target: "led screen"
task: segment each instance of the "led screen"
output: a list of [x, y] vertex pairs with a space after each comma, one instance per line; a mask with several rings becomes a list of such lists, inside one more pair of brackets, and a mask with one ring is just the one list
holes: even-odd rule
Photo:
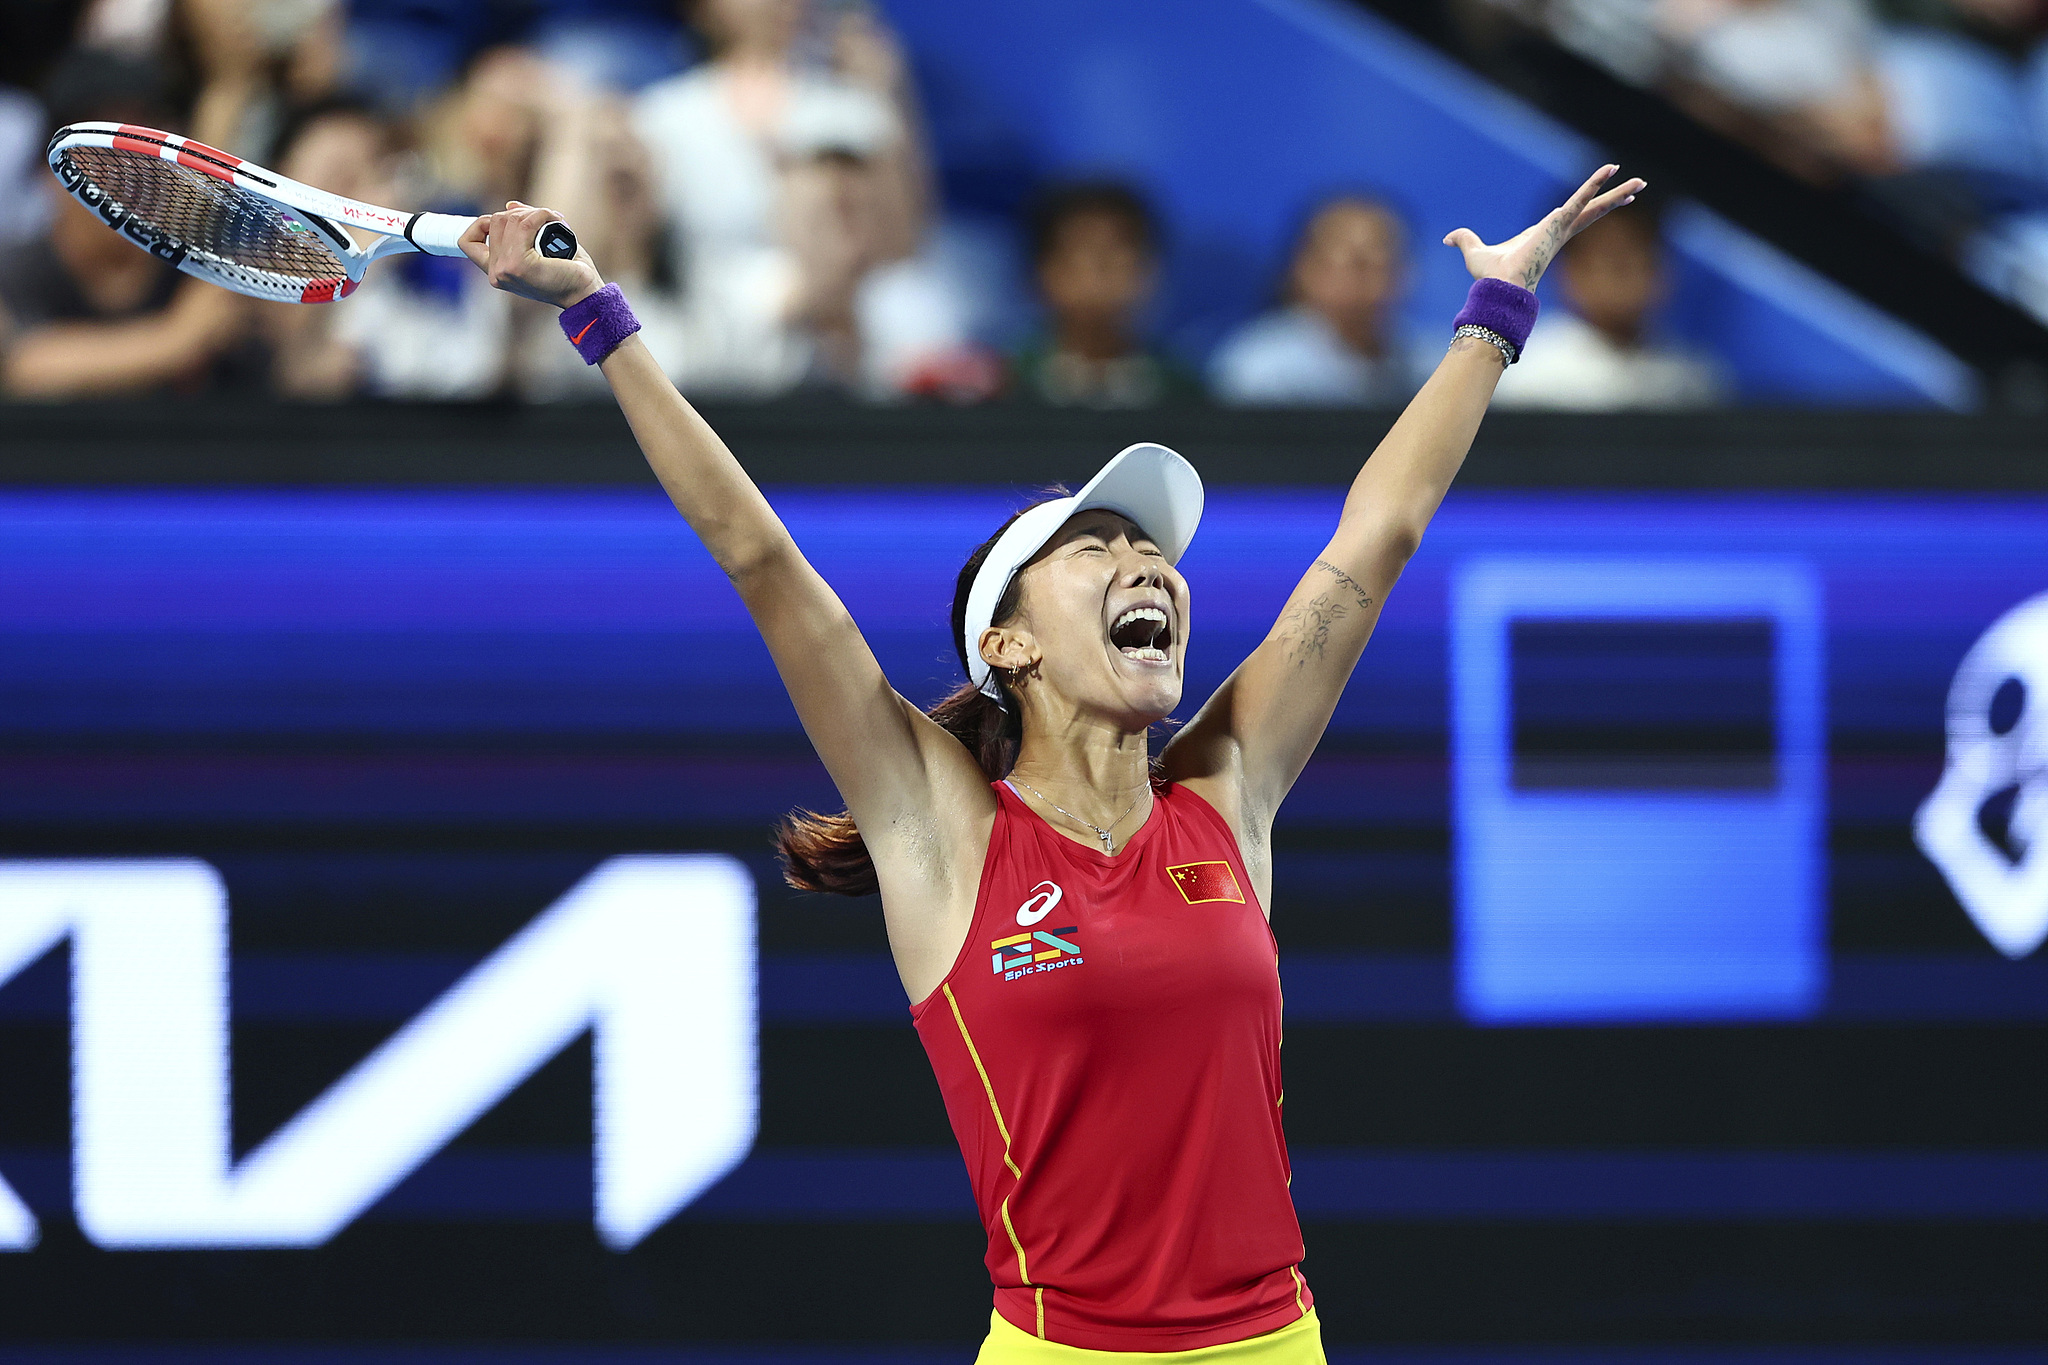
[[[249, 493], [13, 493], [0, 498], [0, 1114], [0, 1287], [21, 1341], [99, 1350], [109, 1342], [669, 1342], [791, 1341], [892, 1359], [975, 1338], [986, 1309], [972, 1205], [870, 903], [823, 903], [779, 888], [766, 831], [784, 811], [835, 801], [732, 588], [657, 494], [635, 492]], [[1394, 1329], [1453, 1337], [1491, 1310], [1574, 1340], [1607, 1330], [1570, 1266], [1625, 1263], [1643, 1295], [1676, 1294], [1671, 1248], [1714, 1244], [1799, 1301], [1808, 1335], [1854, 1334], [1859, 1302], [1815, 1278], [1857, 1266], [1865, 1284], [1970, 1274], [1937, 1303], [1886, 1292], [1925, 1334], [2031, 1331], [2025, 1248], [2048, 1213], [2048, 1124], [2037, 1087], [2048, 989], [2037, 947], [2048, 924], [2039, 710], [2047, 691], [2048, 511], [2039, 498], [1454, 496], [1397, 588], [1324, 744], [1277, 821], [1274, 908], [1287, 1001], [1288, 1124], [1313, 1281], [1334, 1305], [1338, 1344]], [[929, 702], [958, 675], [945, 620], [958, 563], [1017, 503], [998, 490], [778, 490], [773, 499], [905, 694]], [[1218, 488], [1188, 557], [1193, 629], [1185, 714], [1256, 644], [1335, 524], [1335, 493]], [[703, 917], [552, 941], [524, 985], [502, 964], [617, 867], [653, 868], [649, 902]], [[630, 964], [691, 984], [636, 1033]], [[1456, 1291], [1475, 1239], [1515, 1252], [1486, 1293]], [[790, 1307], [776, 1268], [828, 1261], [849, 1268]], [[663, 1029], [719, 1039], [664, 1061]]]

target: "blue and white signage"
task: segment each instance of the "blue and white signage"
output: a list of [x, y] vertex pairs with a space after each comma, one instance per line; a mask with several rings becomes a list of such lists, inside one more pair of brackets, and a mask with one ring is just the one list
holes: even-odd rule
[[1738, 557], [1691, 559], [1520, 556], [1468, 560], [1454, 580], [1451, 620], [1457, 963], [1460, 1004], [1481, 1023], [1658, 1021], [1803, 1017], [1820, 1008], [1826, 986], [1821, 611], [1815, 578], [1801, 562]]

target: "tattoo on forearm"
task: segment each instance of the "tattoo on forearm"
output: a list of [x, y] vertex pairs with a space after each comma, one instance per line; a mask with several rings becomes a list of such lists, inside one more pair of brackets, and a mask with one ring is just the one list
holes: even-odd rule
[[1328, 560], [1319, 558], [1313, 566], [1332, 575], [1354, 595], [1361, 610], [1368, 608], [1373, 600], [1358, 582]]
[[1309, 603], [1288, 612], [1282, 622], [1283, 632], [1288, 641], [1287, 660], [1298, 669], [1324, 657], [1333, 625], [1344, 617], [1347, 610], [1342, 604], [1332, 601], [1328, 595], [1320, 595]]
[[1306, 604], [1289, 610], [1280, 621], [1280, 633], [1288, 643], [1286, 658], [1297, 668], [1324, 657], [1333, 627], [1348, 614], [1350, 608], [1322, 593]]
[[1560, 245], [1560, 237], [1565, 227], [1564, 212], [1560, 210], [1552, 215], [1546, 222], [1542, 243], [1525, 268], [1524, 288], [1534, 290], [1541, 276]]
[[[1354, 606], [1330, 593], [1320, 593], [1303, 605], [1289, 609], [1279, 621], [1275, 632], [1286, 644], [1286, 657], [1289, 663], [1299, 668], [1325, 657], [1333, 628], [1351, 614]], [[1313, 567], [1329, 574], [1348, 592], [1360, 611], [1369, 609], [1374, 599], [1356, 580], [1328, 560], [1318, 558]]]

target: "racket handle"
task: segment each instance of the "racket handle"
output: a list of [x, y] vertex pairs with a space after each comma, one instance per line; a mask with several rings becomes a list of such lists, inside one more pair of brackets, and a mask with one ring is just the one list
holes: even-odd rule
[[575, 235], [565, 222], [554, 220], [545, 225], [540, 231], [536, 240], [536, 248], [542, 256], [553, 259], [573, 259], [578, 250], [578, 243]]
[[[425, 254], [459, 257], [465, 254], [459, 244], [459, 238], [477, 220], [469, 217], [423, 212], [414, 216], [404, 234], [410, 243]], [[577, 238], [565, 222], [554, 220], [543, 226], [536, 239], [536, 247], [542, 255], [554, 259], [572, 259], [578, 251]]]
[[465, 255], [459, 244], [459, 237], [476, 221], [473, 217], [433, 213], [418, 213], [409, 221], [404, 232], [405, 239], [422, 253], [439, 256], [459, 257]]

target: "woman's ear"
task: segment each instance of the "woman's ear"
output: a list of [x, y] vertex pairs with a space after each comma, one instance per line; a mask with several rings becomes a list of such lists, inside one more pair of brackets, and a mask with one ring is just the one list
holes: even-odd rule
[[1038, 663], [1042, 652], [1030, 631], [1015, 626], [1001, 627], [992, 626], [984, 630], [978, 641], [980, 656], [991, 668], [1008, 672], [1032, 668]]

